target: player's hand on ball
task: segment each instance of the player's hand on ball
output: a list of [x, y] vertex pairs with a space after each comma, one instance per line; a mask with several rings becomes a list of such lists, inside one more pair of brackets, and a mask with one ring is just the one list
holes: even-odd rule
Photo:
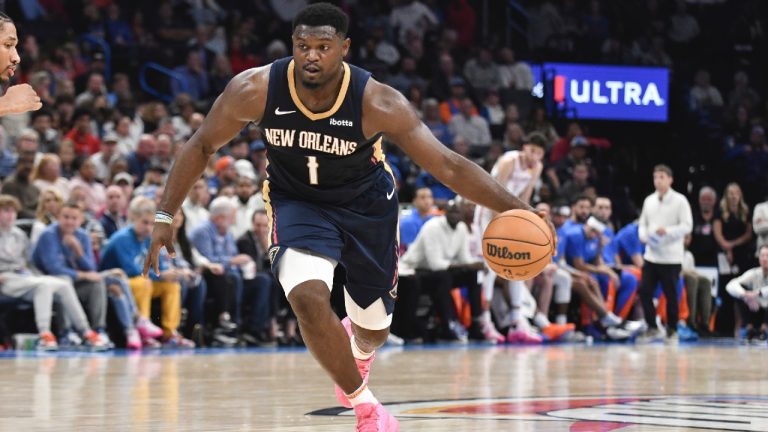
[[544, 211], [536, 210], [534, 212], [546, 222], [550, 230], [552, 240], [551, 245], [552, 243], [552, 256], [555, 256], [557, 249], [557, 242], [558, 240], [556, 230], [549, 216], [548, 212]]
[[160, 275], [159, 264], [159, 256], [161, 247], [165, 247], [169, 255], [174, 259], [176, 255], [173, 246], [173, 236], [172, 225], [165, 223], [155, 223], [152, 234], [148, 252], [144, 265], [143, 274], [145, 277], [149, 275], [150, 268], [154, 268], [155, 275]]
[[30, 85], [25, 83], [9, 87], [4, 96], [0, 99], [5, 112], [9, 114], [18, 114], [30, 111], [36, 111], [42, 107], [41, 99]]

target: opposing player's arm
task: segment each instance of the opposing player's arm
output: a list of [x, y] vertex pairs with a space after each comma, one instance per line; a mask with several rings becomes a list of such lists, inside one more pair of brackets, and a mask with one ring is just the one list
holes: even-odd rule
[[586, 262], [583, 257], [573, 257], [573, 266], [578, 270], [590, 273], [602, 273], [599, 267], [595, 265]]
[[260, 68], [245, 71], [232, 79], [223, 92], [216, 100], [201, 126], [182, 148], [170, 172], [160, 209], [172, 214], [176, 213], [193, 184], [202, 174], [209, 159], [220, 148], [236, 136], [248, 122], [260, 120], [264, 111], [269, 73], [269, 68]]
[[514, 209], [533, 210], [530, 206], [509, 192], [478, 165], [455, 153], [439, 142], [413, 111], [405, 97], [395, 90], [371, 79], [366, 86], [363, 105], [364, 133], [369, 137], [381, 131], [395, 143], [419, 165], [460, 195], [480, 205], [498, 212]]

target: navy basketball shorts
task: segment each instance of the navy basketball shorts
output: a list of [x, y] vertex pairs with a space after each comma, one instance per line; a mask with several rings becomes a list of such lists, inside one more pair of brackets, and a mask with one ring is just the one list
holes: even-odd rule
[[399, 206], [393, 177], [382, 169], [381, 173], [370, 188], [355, 198], [341, 205], [332, 205], [301, 200], [290, 197], [266, 183], [264, 196], [270, 223], [270, 245], [268, 253], [274, 275], [278, 275], [278, 263], [285, 252], [289, 248], [321, 255], [344, 266], [347, 280], [334, 283], [343, 283], [348, 294], [359, 307], [365, 309], [378, 299], [383, 301], [387, 314], [392, 314], [397, 293], [397, 265], [399, 246], [398, 224]]

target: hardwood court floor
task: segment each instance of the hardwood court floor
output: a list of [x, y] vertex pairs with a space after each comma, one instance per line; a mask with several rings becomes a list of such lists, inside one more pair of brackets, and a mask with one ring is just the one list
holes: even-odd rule
[[[375, 394], [391, 408], [399, 416], [402, 431], [676, 431], [725, 430], [768, 431], [768, 348], [731, 345], [651, 346], [617, 345], [589, 346], [519, 347], [443, 347], [435, 349], [381, 350], [373, 368], [371, 384]], [[348, 411], [338, 412], [329, 379], [305, 351], [206, 351], [182, 353], [138, 355], [102, 354], [11, 355], [0, 360], [0, 431], [287, 431], [354, 431], [354, 419]]]

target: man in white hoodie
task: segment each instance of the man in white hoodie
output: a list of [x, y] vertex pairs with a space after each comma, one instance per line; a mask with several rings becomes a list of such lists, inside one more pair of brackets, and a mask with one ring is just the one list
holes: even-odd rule
[[640, 240], [646, 244], [643, 272], [640, 293], [646, 321], [649, 328], [643, 336], [643, 340], [650, 341], [660, 339], [662, 335], [655, 323], [655, 308], [653, 304], [654, 292], [660, 282], [667, 301], [667, 336], [671, 343], [677, 339], [678, 307], [676, 287], [685, 253], [684, 242], [685, 236], [691, 232], [693, 224], [690, 205], [686, 197], [671, 188], [673, 177], [671, 168], [665, 165], [655, 165], [653, 175], [655, 192], [647, 197], [644, 202], [638, 228]]
[[754, 339], [765, 341], [768, 330], [768, 244], [763, 244], [758, 250], [760, 266], [750, 269], [737, 278], [733, 279], [727, 284], [726, 289], [730, 295], [737, 299], [737, 304], [741, 312], [744, 325], [745, 335], [748, 339]]

